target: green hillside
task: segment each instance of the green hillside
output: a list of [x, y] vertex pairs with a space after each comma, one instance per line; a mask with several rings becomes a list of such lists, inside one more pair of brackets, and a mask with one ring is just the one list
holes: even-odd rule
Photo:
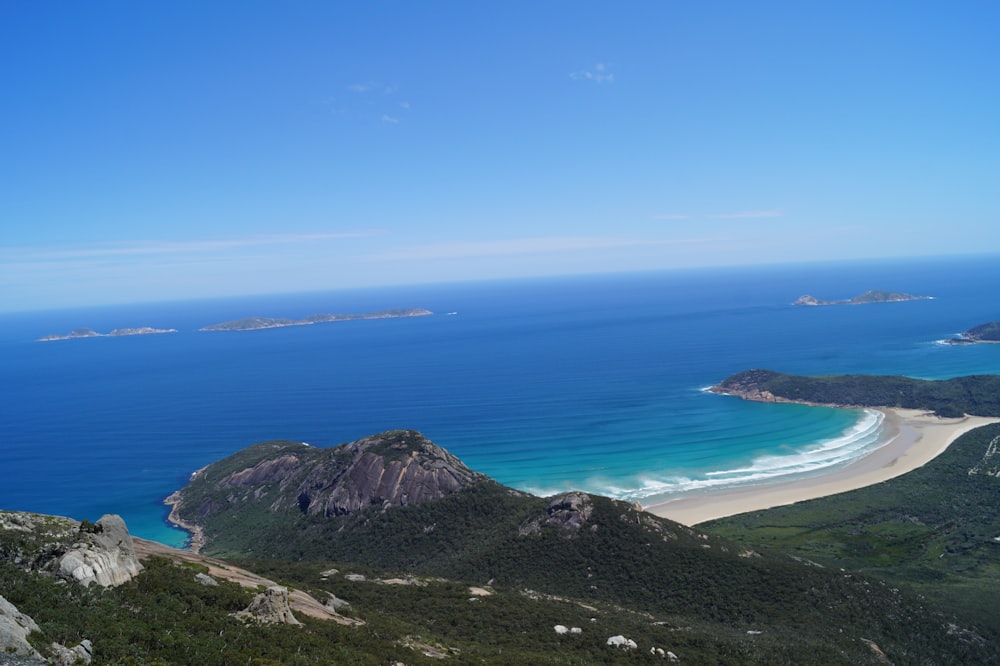
[[825, 498], [727, 518], [702, 525], [705, 530], [751, 547], [789, 554], [833, 568], [843, 568], [879, 578], [922, 595], [949, 610], [972, 620], [986, 635], [1000, 635], [1000, 617], [996, 613], [996, 583], [1000, 578], [1000, 457], [997, 453], [1000, 436], [1000, 424], [975, 429], [958, 439], [946, 452], [921, 468], [881, 484]]

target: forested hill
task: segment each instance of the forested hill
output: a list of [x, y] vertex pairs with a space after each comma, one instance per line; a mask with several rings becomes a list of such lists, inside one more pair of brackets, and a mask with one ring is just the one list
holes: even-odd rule
[[[650, 645], [667, 647], [686, 664], [783, 664], [881, 663], [885, 655], [896, 663], [974, 663], [1000, 658], [1000, 644], [992, 634], [971, 646], [948, 629], [952, 624], [978, 636], [977, 619], [943, 613], [882, 583], [811, 565], [780, 554], [763, 554], [645, 512], [636, 505], [575, 491], [544, 499], [511, 489], [468, 469], [458, 459], [414, 431], [389, 431], [325, 450], [288, 442], [258, 444], [205, 468], [175, 496], [177, 516], [204, 529], [208, 554], [257, 562], [250, 568], [288, 582], [314, 587], [331, 563], [402, 573], [390, 578], [444, 579], [496, 593], [472, 604], [464, 595], [457, 605], [434, 598], [432, 586], [415, 591], [425, 598], [420, 615], [435, 614], [433, 627], [412, 616], [405, 620], [438, 637], [459, 637], [448, 627], [462, 627], [463, 650], [480, 650], [484, 641], [498, 646], [487, 663], [615, 663], [627, 657], [599, 643], [583, 658], [536, 653], [530, 661], [498, 658], [502, 633], [504, 655], [530, 635], [556, 637], [552, 621], [528, 628], [506, 609], [502, 627], [490, 627], [476, 609], [496, 606], [504, 595], [560, 600], [567, 608], [584, 608], [590, 619], [580, 625], [585, 639], [611, 625], [599, 615], [599, 608], [616, 608], [619, 615], [645, 618], [632, 637], [644, 648], [631, 656], [637, 661], [661, 659], [649, 653]], [[599, 635], [603, 641], [621, 629]], [[553, 644], [556, 652], [572, 646]]]
[[890, 407], [927, 410], [943, 417], [955, 417], [967, 414], [981, 416], [1000, 416], [1000, 375], [975, 375], [943, 380], [923, 380], [900, 376], [852, 375], [798, 376], [766, 370], [754, 369], [732, 375], [709, 390], [716, 393], [739, 396], [745, 399], [764, 402], [791, 402], [824, 405], [860, 407]]

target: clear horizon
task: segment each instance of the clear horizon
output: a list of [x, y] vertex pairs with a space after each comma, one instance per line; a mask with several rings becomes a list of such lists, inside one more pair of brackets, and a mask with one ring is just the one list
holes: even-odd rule
[[1000, 166], [1000, 88], [991, 84], [1000, 49], [991, 29], [1000, 22], [1000, 6], [990, 3], [840, 3], [833, 5], [644, 2], [616, 8], [567, 2], [498, 4], [374, 2], [358, 5], [222, 2], [203, 5], [16, 3], [0, 9], [6, 104], [0, 106], [0, 141], [6, 156], [0, 200], [0, 312], [373, 287], [658, 270], [1000, 253], [1000, 195], [994, 185]]

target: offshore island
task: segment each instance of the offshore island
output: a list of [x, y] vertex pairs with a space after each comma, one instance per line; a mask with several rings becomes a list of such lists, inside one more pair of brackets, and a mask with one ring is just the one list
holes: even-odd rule
[[134, 328], [127, 328], [115, 329], [105, 335], [89, 328], [78, 328], [65, 335], [51, 334], [38, 339], [43, 342], [48, 341], [64, 340], [81, 338], [104, 337], [117, 337], [174, 333], [178, 331], [175, 329], [161, 329], [149, 327], [138, 327]]
[[199, 331], [239, 331], [256, 330], [342, 321], [416, 317], [432, 315], [431, 311], [418, 308], [397, 308], [366, 313], [356, 314], [316, 314], [297, 320], [284, 318], [252, 317], [224, 322], [203, 327]]
[[823, 300], [807, 294], [798, 298], [792, 305], [807, 306], [850, 305], [876, 303], [899, 302], [917, 300], [932, 300], [932, 296], [919, 296], [906, 293], [884, 291], [880, 290], [869, 290], [848, 300]]

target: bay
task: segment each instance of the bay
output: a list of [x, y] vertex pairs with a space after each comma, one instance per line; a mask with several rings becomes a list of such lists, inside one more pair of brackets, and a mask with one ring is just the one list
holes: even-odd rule
[[[735, 372], [754, 367], [804, 374], [863, 373], [938, 378], [1000, 371], [1000, 345], [945, 346], [936, 341], [1000, 316], [992, 291], [1000, 276], [998, 257], [985, 256], [676, 271], [417, 286], [149, 304], [0, 315], [0, 359], [6, 395], [0, 408], [1, 507], [95, 519], [105, 512], [120, 513], [136, 535], [178, 545], [186, 536], [164, 523], [163, 497], [184, 484], [192, 471], [248, 445], [270, 439], [289, 439], [326, 447], [396, 427], [417, 429], [470, 465], [506, 484], [541, 494], [574, 488], [640, 501], [710, 485], [765, 482], [777, 475], [820, 469], [864, 452], [876, 438], [879, 424], [862, 411], [750, 403], [700, 390]], [[202, 326], [248, 316], [300, 318], [313, 313], [370, 311], [400, 307], [430, 308], [434, 316], [341, 322], [255, 331], [201, 332]], [[826, 299], [850, 298], [871, 288], [934, 296], [934, 300], [809, 308], [790, 305], [802, 293]], [[85, 326], [104, 332], [117, 328], [144, 326], [179, 329], [174, 334], [37, 342], [37, 338]]]

